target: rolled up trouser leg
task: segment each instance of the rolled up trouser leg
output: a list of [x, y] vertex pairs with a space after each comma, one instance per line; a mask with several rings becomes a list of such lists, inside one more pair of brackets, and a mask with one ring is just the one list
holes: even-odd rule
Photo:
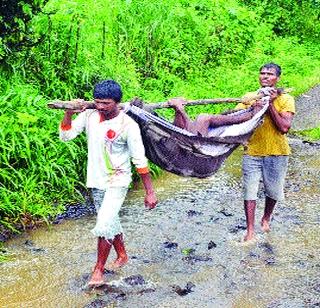
[[284, 190], [285, 178], [287, 170], [288, 162], [289, 157], [284, 155], [282, 156], [268, 156], [264, 157], [263, 162], [263, 179], [265, 190], [265, 194], [270, 198], [276, 201], [284, 200]]
[[263, 158], [259, 156], [254, 156], [244, 155], [243, 158], [242, 166], [243, 184], [243, 188], [244, 200], [257, 200], [260, 180], [262, 177], [262, 162]]
[[97, 216], [96, 225], [91, 231], [95, 236], [99, 237], [103, 237], [106, 239], [112, 239], [118, 234], [123, 233], [123, 231], [120, 223], [119, 212], [122, 205], [125, 199], [127, 193], [128, 187], [107, 187], [104, 196], [102, 204], [98, 211]]

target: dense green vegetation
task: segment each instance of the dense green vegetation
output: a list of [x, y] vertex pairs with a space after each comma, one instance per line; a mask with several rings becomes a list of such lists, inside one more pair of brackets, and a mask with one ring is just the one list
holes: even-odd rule
[[[46, 221], [62, 210], [64, 205], [80, 200], [85, 178], [86, 145], [84, 137], [64, 144], [58, 140], [57, 128], [63, 112], [46, 109], [46, 102], [57, 99], [85, 98], [90, 100], [93, 86], [100, 79], [113, 78], [123, 85], [125, 102], [136, 95], [149, 102], [164, 101], [170, 97], [183, 96], [189, 99], [223, 97], [238, 97], [247, 91], [257, 89], [258, 68], [264, 63], [272, 61], [280, 64], [283, 69], [282, 87], [294, 87], [294, 95], [300, 94], [319, 82], [320, 70], [319, 18], [320, 4], [318, 0], [279, 0], [275, 1], [255, 0], [211, 0], [156, 0], [116, 0], [78, 1], [58, 0], [42, 1], [36, 0], [10, 1], [10, 11], [7, 6], [1, 15], [0, 58], [0, 105], [1, 134], [0, 147], [0, 232], [18, 225], [27, 226], [40, 219]], [[220, 105], [188, 108], [191, 115], [201, 112], [218, 112], [233, 105]], [[153, 171], [159, 172], [154, 166]]]

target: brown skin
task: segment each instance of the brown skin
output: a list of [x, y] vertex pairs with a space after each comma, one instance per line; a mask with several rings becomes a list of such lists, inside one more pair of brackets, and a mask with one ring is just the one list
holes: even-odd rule
[[209, 127], [216, 127], [241, 123], [246, 121], [250, 119], [262, 108], [261, 104], [254, 105], [251, 113], [244, 113], [230, 117], [230, 116], [222, 114], [218, 115], [204, 114], [200, 114], [194, 121], [190, 120], [188, 116], [185, 111], [184, 106], [186, 102], [184, 98], [173, 98], [168, 101], [169, 105], [175, 109], [175, 118], [173, 124], [179, 127], [187, 130], [195, 134], [199, 134], [203, 136], [208, 136]]
[[112, 238], [107, 240], [102, 237], [98, 237], [97, 248], [97, 261], [95, 266], [90, 280], [88, 284], [89, 287], [97, 287], [102, 285], [105, 284], [104, 275], [104, 267], [109, 254], [112, 247], [113, 242]]
[[[122, 234], [117, 234], [114, 239], [105, 239], [101, 237], [98, 238], [97, 249], [97, 260], [90, 280], [88, 284], [89, 287], [96, 287], [105, 284], [104, 275], [104, 268], [112, 246], [116, 249], [117, 257], [110, 265], [111, 268], [119, 268], [128, 262], [128, 257], [126, 252]], [[112, 99], [95, 99], [96, 108], [106, 121], [116, 117], [120, 113], [119, 104]], [[151, 179], [150, 173], [146, 173], [140, 175], [142, 181], [146, 192], [144, 202], [147, 209], [154, 209], [158, 201], [154, 192]], [[75, 113], [83, 112], [86, 108], [79, 110], [66, 110], [62, 123], [64, 125], [71, 125], [72, 119], [72, 115]]]
[[[245, 200], [244, 202], [244, 206], [246, 218], [247, 226], [247, 232], [244, 238], [244, 241], [249, 241], [254, 239], [255, 237], [255, 233], [254, 228], [255, 218], [256, 200]], [[277, 201], [267, 196], [265, 200], [265, 205], [264, 214], [261, 220], [261, 228], [263, 232], [268, 232], [271, 230], [270, 227], [270, 222], [273, 211]]]
[[110, 270], [115, 270], [123, 266], [127, 263], [129, 259], [127, 254], [126, 251], [123, 238], [123, 233], [116, 235], [113, 241], [113, 246], [115, 250], [117, 255], [116, 260], [113, 261], [106, 267]]
[[146, 208], [148, 209], [152, 209], [156, 207], [158, 201], [157, 200], [155, 193], [153, 189], [151, 177], [151, 176], [149, 172], [144, 174], [140, 174], [140, 177], [142, 181], [145, 190], [145, 194], [144, 203]]
[[118, 116], [120, 112], [119, 103], [116, 102], [112, 99], [97, 99], [93, 100], [95, 101], [96, 108], [99, 112], [103, 114], [106, 120], [109, 120]]
[[[276, 127], [282, 134], [286, 134], [289, 130], [291, 126], [294, 114], [290, 112], [279, 112], [275, 109], [274, 105], [274, 101], [279, 95], [276, 89], [277, 82], [279, 81], [280, 77], [276, 75], [276, 70], [273, 68], [262, 68], [259, 75], [259, 80], [261, 87], [272, 87], [274, 88], [271, 92], [270, 98], [271, 96], [269, 107], [267, 111]], [[255, 238], [254, 226], [255, 216], [256, 200], [244, 200], [244, 208], [246, 217], [247, 227], [247, 232], [244, 238], [244, 241], [249, 241]], [[261, 220], [261, 228], [263, 232], [270, 232], [270, 223], [271, 217], [277, 201], [267, 196], [265, 200], [265, 205], [264, 214]]]

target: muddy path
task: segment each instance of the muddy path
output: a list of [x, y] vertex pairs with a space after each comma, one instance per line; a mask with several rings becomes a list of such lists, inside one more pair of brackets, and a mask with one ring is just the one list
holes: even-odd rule
[[5, 248], [13, 254], [12, 260], [0, 265], [0, 307], [191, 307], [318, 307], [320, 303], [319, 257], [320, 245], [319, 237], [320, 163], [319, 146], [306, 143], [298, 139], [290, 139], [292, 150], [286, 188], [286, 201], [277, 206], [272, 223], [272, 232], [264, 235], [258, 227], [263, 208], [263, 198], [259, 200], [256, 226], [258, 234], [258, 241], [250, 245], [241, 243], [245, 227], [241, 193], [241, 150], [236, 151], [213, 178], [202, 180], [178, 177], [168, 174], [155, 181], [160, 202], [158, 208], [152, 211], [145, 211], [142, 204], [143, 192], [141, 188], [130, 192], [121, 213], [130, 262], [117, 272], [106, 272], [107, 286], [93, 290], [87, 289], [86, 284], [95, 260], [95, 240], [89, 232], [96, 220], [93, 214], [70, 220], [63, 220], [49, 229], [43, 228], [8, 241]]

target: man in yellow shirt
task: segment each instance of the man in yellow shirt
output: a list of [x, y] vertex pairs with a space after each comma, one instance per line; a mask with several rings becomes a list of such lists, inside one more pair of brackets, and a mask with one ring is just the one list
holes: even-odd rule
[[[244, 238], [245, 242], [254, 239], [255, 235], [254, 227], [256, 203], [260, 180], [263, 180], [265, 195], [265, 205], [264, 214], [261, 220], [261, 227], [264, 232], [270, 231], [270, 220], [276, 203], [284, 197], [283, 190], [290, 151], [286, 135], [291, 126], [295, 110], [294, 98], [288, 94], [281, 94], [277, 91], [276, 86], [281, 74], [281, 67], [273, 63], [269, 63], [262, 66], [260, 69], [259, 81], [262, 88], [271, 87], [269, 92], [270, 96], [270, 100], [268, 109], [264, 117], [264, 121], [255, 131], [245, 146], [242, 166], [244, 195], [244, 207], [247, 224], [247, 232]], [[237, 105], [236, 109], [244, 109], [258, 102], [252, 101], [248, 104], [241, 103]], [[258, 93], [248, 93], [243, 97], [247, 98]]]

